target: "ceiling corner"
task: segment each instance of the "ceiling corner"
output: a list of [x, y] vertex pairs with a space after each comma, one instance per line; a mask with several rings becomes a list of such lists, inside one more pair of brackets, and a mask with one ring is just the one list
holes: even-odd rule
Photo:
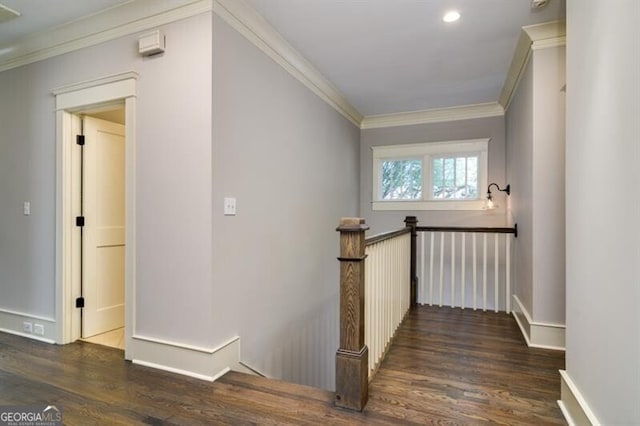
[[299, 52], [280, 35], [253, 7], [243, 0], [214, 0], [213, 8], [214, 12], [248, 40], [323, 100], [359, 128], [364, 117], [332, 83], [323, 75]]
[[555, 47], [566, 44], [566, 21], [554, 21], [533, 25], [523, 26], [520, 35], [505, 82], [502, 89], [499, 101], [505, 111], [508, 109], [514, 93], [519, 83], [521, 76], [533, 50], [541, 48]]
[[488, 103], [471, 105], [464, 105], [452, 107], [431, 109], [398, 113], [378, 115], [373, 115], [364, 117], [360, 126], [362, 130], [413, 125], [456, 121], [503, 116], [505, 112], [504, 108], [497, 101]]

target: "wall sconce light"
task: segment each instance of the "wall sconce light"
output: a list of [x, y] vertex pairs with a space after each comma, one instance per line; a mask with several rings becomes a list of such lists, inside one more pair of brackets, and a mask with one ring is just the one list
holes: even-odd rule
[[509, 197], [511, 192], [510, 189], [510, 184], [507, 184], [505, 188], [501, 189], [496, 183], [490, 183], [487, 189], [487, 194], [486, 201], [484, 209], [494, 209], [498, 207], [497, 204], [494, 203], [491, 191], [491, 186], [495, 186], [498, 191], [506, 192], [506, 193]]

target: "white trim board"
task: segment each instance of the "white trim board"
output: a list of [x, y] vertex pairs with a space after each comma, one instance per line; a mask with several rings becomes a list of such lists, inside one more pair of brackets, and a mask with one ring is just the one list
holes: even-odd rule
[[364, 117], [360, 126], [361, 130], [402, 126], [422, 124], [446, 122], [473, 119], [504, 116], [505, 111], [501, 105], [496, 102], [482, 104], [458, 106], [456, 107], [432, 109], [391, 114], [375, 115]]
[[[19, 312], [3, 309], [0, 308], [0, 331], [52, 344], [55, 343], [55, 339], [57, 334], [57, 325], [55, 319]], [[29, 322], [34, 325], [39, 324], [44, 326], [44, 335], [39, 335], [32, 333], [27, 333], [23, 332], [23, 322]]]
[[536, 322], [533, 321], [529, 313], [516, 295], [513, 295], [513, 308], [512, 313], [523, 335], [528, 346], [536, 348], [558, 350], [565, 351], [565, 332], [566, 326], [561, 324], [555, 324]]
[[239, 336], [234, 337], [216, 348], [207, 348], [163, 340], [145, 336], [134, 335], [131, 342], [132, 362], [137, 364], [159, 369], [208, 381], [214, 381], [231, 370], [245, 372], [245, 368], [240, 365], [240, 340]]
[[267, 378], [269, 377], [266, 374], [255, 368], [242, 361], [239, 361], [239, 366], [238, 370], [234, 370], [236, 371], [251, 375], [254, 375]]
[[101, 12], [56, 28], [52, 30], [38, 33], [20, 40], [15, 46], [0, 46], [10, 50], [5, 54], [0, 56], [0, 72], [49, 58], [150, 29], [212, 10], [212, 0], [182, 0], [181, 5], [177, 6], [175, 1], [161, 0], [138, 0], [128, 2]]
[[564, 21], [550, 22], [522, 27], [522, 29], [502, 91], [498, 102], [503, 106], [505, 111], [509, 108], [513, 96], [518, 86], [523, 72], [527, 65], [533, 50], [562, 46], [566, 44], [566, 25]]
[[601, 424], [598, 420], [575, 384], [565, 370], [560, 370], [561, 382], [561, 399], [557, 402], [567, 422], [571, 426], [585, 426], [589, 425], [598, 426]]
[[0, 72], [143, 31], [203, 13], [213, 11], [330, 106], [359, 128], [363, 115], [353, 107], [340, 91], [294, 48], [263, 18], [251, 7], [242, 0], [181, 0], [182, 5], [175, 6], [176, 1], [162, 0], [135, 0], [48, 31], [42, 32], [26, 38], [11, 46], [0, 46], [8, 51], [0, 57]]
[[323, 100], [355, 125], [360, 126], [363, 116], [329, 80], [322, 75], [307, 59], [294, 48], [256, 11], [242, 0], [214, 0], [214, 12], [248, 40]]
[[153, 28], [203, 13], [212, 11], [220, 17], [335, 110], [361, 129], [370, 129], [503, 116], [508, 107], [524, 67], [533, 49], [557, 46], [566, 43], [564, 22], [554, 22], [524, 27], [498, 102], [377, 115], [363, 116], [334, 85], [280, 35], [262, 16], [243, 0], [182, 0], [179, 5], [169, 0], [135, 0], [51, 30], [30, 36], [11, 46], [0, 46], [9, 52], [0, 56], [0, 72]]
[[116, 101], [124, 104], [126, 117], [125, 190], [125, 235], [126, 241], [125, 260], [125, 356], [128, 360], [128, 347], [134, 326], [135, 262], [135, 143], [136, 130], [135, 125], [136, 83], [138, 75], [134, 72], [125, 72], [112, 75], [59, 88], [52, 91], [56, 98], [56, 237], [55, 251], [56, 277], [56, 315], [57, 329], [56, 342], [62, 344], [73, 342], [79, 338], [80, 313], [74, 306], [72, 302], [80, 293], [78, 268], [73, 265], [79, 249], [79, 233], [73, 225], [73, 219], [77, 214], [72, 195], [74, 191], [74, 168], [77, 163], [77, 151], [74, 155], [75, 141], [74, 120], [73, 112], [94, 106]]

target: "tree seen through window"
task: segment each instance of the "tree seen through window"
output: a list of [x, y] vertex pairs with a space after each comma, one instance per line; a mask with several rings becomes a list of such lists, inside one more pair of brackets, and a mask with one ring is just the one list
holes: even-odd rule
[[433, 159], [432, 168], [432, 197], [435, 199], [474, 199], [478, 198], [478, 156], [442, 157]]
[[402, 160], [385, 160], [381, 162], [381, 190], [382, 200], [418, 200], [422, 198], [422, 188], [423, 184], [422, 169], [422, 159], [404, 159]]

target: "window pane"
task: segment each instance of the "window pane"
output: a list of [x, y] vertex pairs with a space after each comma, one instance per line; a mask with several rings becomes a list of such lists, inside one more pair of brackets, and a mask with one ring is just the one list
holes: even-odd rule
[[444, 184], [445, 188], [451, 188], [454, 183], [454, 175], [455, 171], [454, 166], [454, 159], [450, 158], [446, 158], [444, 161]]
[[459, 157], [455, 159], [456, 173], [455, 184], [456, 188], [465, 187], [466, 183], [466, 157]]
[[438, 158], [433, 160], [432, 171], [432, 184], [435, 197], [441, 193], [444, 183], [444, 179], [443, 175], [444, 169], [444, 159]]
[[422, 161], [419, 159], [407, 159], [405, 160], [385, 160], [381, 162], [381, 200], [418, 200], [422, 198]]
[[478, 156], [463, 155], [458, 157], [449, 157], [433, 158], [432, 169], [433, 167], [432, 186], [432, 198], [437, 199], [478, 199]]
[[479, 193], [478, 188], [478, 156], [472, 157], [467, 157], [467, 188], [469, 195], [467, 198], [478, 198]]

